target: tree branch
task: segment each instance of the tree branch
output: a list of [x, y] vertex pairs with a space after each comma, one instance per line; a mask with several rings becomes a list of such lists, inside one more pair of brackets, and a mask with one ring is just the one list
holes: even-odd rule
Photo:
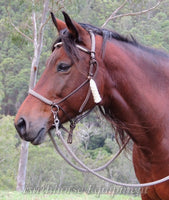
[[125, 0], [122, 4], [122, 5], [117, 8], [109, 17], [108, 19], [107, 17], [107, 19], [103, 25], [100, 27], [104, 27], [116, 14], [116, 13], [124, 7], [128, 0]]
[[[34, 48], [38, 47], [37, 46], [37, 36], [38, 38], [37, 33], [37, 29], [36, 16], [35, 10], [33, 8], [32, 15], [33, 29], [33, 35], [34, 41], [33, 39]], [[34, 3], [34, 2], [33, 1], [33, 3]]]
[[114, 15], [122, 8], [123, 8], [127, 1], [127, 0], [120, 6], [120, 7], [115, 10], [112, 14], [106, 21], [102, 26], [103, 28], [110, 20], [123, 17], [128, 16], [135, 16], [144, 14], [151, 11], [155, 9], [160, 5], [163, 0], [159, 0], [156, 5], [148, 9], [132, 13], [128, 13], [124, 14]]
[[22, 36], [28, 40], [33, 43], [33, 40], [22, 32], [21, 30], [14, 25], [11, 19], [8, 9], [6, 8], [9, 19], [10, 23], [18, 33], [22, 35]]
[[37, 74], [39, 63], [40, 56], [43, 44], [43, 40], [44, 28], [47, 22], [46, 19], [50, 0], [45, 0], [43, 6], [43, 11], [41, 19], [41, 22], [39, 28], [37, 29], [36, 15], [35, 10], [35, 0], [32, 0], [32, 8], [33, 6], [32, 15], [33, 28], [34, 36], [34, 56], [32, 62], [31, 70], [30, 81], [29, 87], [32, 88], [35, 86]]
[[46, 21], [47, 14], [49, 7], [48, 9], [49, 5], [49, 0], [45, 0], [43, 6], [44, 9], [43, 10], [41, 21], [41, 22], [38, 35], [38, 41], [39, 49], [39, 53], [40, 55], [43, 43], [43, 38], [44, 28], [47, 23], [49, 19], [47, 20]]

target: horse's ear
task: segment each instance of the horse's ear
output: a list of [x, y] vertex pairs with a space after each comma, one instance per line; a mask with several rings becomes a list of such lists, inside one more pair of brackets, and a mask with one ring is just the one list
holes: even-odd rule
[[85, 32], [83, 28], [76, 22], [71, 19], [68, 14], [63, 11], [62, 13], [63, 13], [67, 27], [69, 31], [74, 38], [74, 39], [81, 40], [79, 39], [83, 37], [82, 36], [84, 33]]
[[59, 32], [64, 29], [66, 28], [66, 26], [65, 22], [64, 22], [60, 20], [55, 18], [54, 14], [51, 12], [51, 17], [54, 24], [58, 31]]

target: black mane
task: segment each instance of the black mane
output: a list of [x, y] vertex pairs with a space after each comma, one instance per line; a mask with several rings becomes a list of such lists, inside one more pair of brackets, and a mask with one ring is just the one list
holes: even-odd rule
[[103, 37], [103, 48], [105, 45], [107, 40], [115, 39], [116, 40], [130, 44], [147, 52], [157, 55], [167, 57], [169, 57], [169, 55], [166, 53], [162, 51], [156, 49], [150, 48], [140, 44], [131, 34], [130, 37], [126, 37], [119, 34], [119, 33], [107, 30], [108, 29], [100, 28], [96, 27], [89, 24], [79, 23], [84, 29], [88, 31], [91, 30], [93, 31], [93, 33], [97, 34]]
[[[116, 32], [110, 31], [106, 29], [102, 28], [99, 28], [89, 24], [79, 23], [86, 31], [92, 30], [93, 33], [99, 35], [103, 37], [102, 52], [103, 54], [106, 43], [106, 41], [109, 40], [116, 39], [114, 40], [120, 41], [125, 43], [130, 44], [134, 46], [152, 54], [159, 55], [157, 56], [169, 57], [168, 54], [167, 54], [163, 52], [162, 51], [147, 47], [138, 43], [136, 39], [131, 35], [129, 36], [131, 37], [125, 37]], [[63, 29], [65, 30], [62, 30], [58, 39], [57, 39], [52, 47], [52, 51], [53, 51], [55, 47], [54, 46], [56, 43], [62, 41], [65, 49], [69, 57], [74, 58], [79, 58], [77, 49], [75, 43], [75, 42], [67, 30], [68, 29]]]
[[140, 45], [139, 44], [134, 38], [132, 35], [131, 38], [127, 37], [125, 37], [116, 32], [110, 31], [106, 29], [102, 28], [100, 28], [93, 26], [89, 24], [79, 23], [84, 29], [88, 31], [91, 30], [93, 31], [93, 33], [97, 34], [103, 37], [105, 43], [106, 40], [116, 39], [116, 40], [132, 44], [136, 46]]

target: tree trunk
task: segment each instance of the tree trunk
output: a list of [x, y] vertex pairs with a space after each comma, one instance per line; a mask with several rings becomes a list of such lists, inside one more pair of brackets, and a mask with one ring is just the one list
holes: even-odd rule
[[26, 173], [26, 169], [28, 157], [28, 149], [29, 143], [23, 140], [22, 139], [21, 147], [21, 151], [19, 163], [18, 173], [17, 180], [17, 185], [16, 190], [19, 191], [24, 191], [25, 189], [25, 183]]
[[[35, 86], [36, 82], [37, 73], [39, 62], [41, 52], [43, 44], [43, 37], [44, 29], [46, 21], [46, 18], [48, 10], [49, 0], [46, 0], [44, 1], [43, 10], [39, 31], [37, 30], [37, 26], [35, 8], [35, 4], [34, 0], [32, 0], [33, 10], [32, 14], [32, 18], [34, 30], [34, 38], [33, 42], [34, 46], [34, 54], [32, 62], [31, 69], [30, 79], [29, 88], [33, 88]], [[17, 181], [17, 185], [16, 190], [19, 191], [25, 191], [25, 186], [26, 174], [28, 155], [28, 151], [29, 143], [25, 141], [22, 140], [21, 148], [21, 152], [20, 156], [18, 172]]]

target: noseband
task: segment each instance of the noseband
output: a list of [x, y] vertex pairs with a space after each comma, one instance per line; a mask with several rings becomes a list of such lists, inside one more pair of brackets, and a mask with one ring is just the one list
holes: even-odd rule
[[[89, 64], [90, 66], [88, 74], [87, 79], [74, 90], [58, 102], [55, 102], [48, 99], [30, 88], [28, 93], [37, 98], [43, 102], [51, 106], [51, 110], [53, 114], [54, 118], [54, 125], [58, 130], [59, 124], [58, 114], [59, 110], [62, 110], [70, 122], [70, 131], [67, 131], [61, 124], [61, 128], [62, 128], [67, 132], [69, 133], [68, 139], [68, 143], [72, 143], [72, 134], [76, 124], [78, 122], [90, 112], [91, 111], [87, 111], [85, 114], [81, 114], [73, 121], [74, 120], [70, 119], [68, 115], [59, 104], [63, 102], [73, 95], [78, 91], [84, 86], [88, 83], [90, 84], [90, 87], [86, 96], [80, 108], [79, 109], [79, 113], [82, 113], [88, 101], [89, 101], [90, 95], [92, 93], [94, 101], [96, 104], [100, 103], [102, 99], [101, 98], [96, 84], [94, 80], [95, 76], [97, 72], [98, 65], [95, 56], [95, 37], [93, 32], [91, 31], [89, 31], [89, 32], [91, 39], [91, 50], [89, 50], [81, 46], [76, 44], [76, 47], [80, 50], [90, 55], [90, 62]], [[63, 43], [61, 42], [54, 44], [54, 47], [59, 47], [63, 45]]]

